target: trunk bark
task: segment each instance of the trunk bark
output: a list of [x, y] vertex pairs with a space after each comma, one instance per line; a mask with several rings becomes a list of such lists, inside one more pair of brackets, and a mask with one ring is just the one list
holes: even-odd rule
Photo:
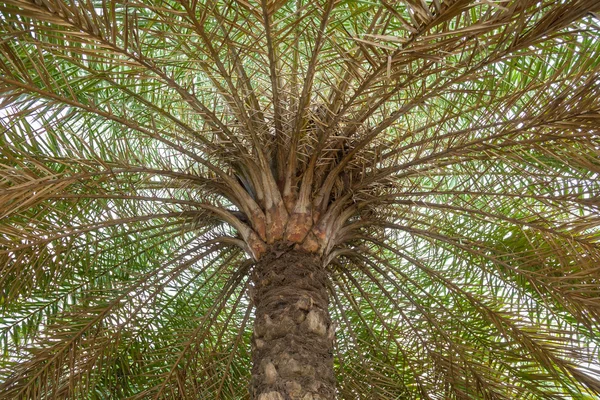
[[253, 297], [256, 308], [252, 349], [253, 366], [252, 371], [251, 398], [257, 400], [335, 400], [335, 379], [333, 369], [333, 357], [334, 331], [328, 311], [327, 275], [318, 256], [306, 252], [274, 246], [258, 261], [253, 274]]

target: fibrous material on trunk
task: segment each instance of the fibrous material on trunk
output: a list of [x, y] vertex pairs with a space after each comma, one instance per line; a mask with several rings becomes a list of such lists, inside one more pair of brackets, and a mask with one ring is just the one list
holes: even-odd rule
[[335, 398], [335, 380], [333, 372], [333, 349], [335, 329], [328, 312], [328, 277], [318, 256], [301, 250], [296, 250], [279, 243], [271, 248], [256, 265], [253, 275], [253, 297], [256, 307], [256, 315], [252, 342], [253, 376], [251, 392], [252, 399], [265, 400], [282, 400], [286, 399], [301, 400], [327, 400]]

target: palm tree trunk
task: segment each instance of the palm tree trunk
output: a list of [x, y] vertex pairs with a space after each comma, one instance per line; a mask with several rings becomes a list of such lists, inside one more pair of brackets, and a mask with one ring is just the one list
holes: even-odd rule
[[280, 249], [275, 245], [272, 250], [263, 256], [256, 266], [253, 276], [254, 289], [253, 296], [256, 307], [252, 352], [253, 361], [251, 395], [252, 399], [261, 400], [326, 400], [335, 399], [335, 381], [333, 369], [333, 357], [334, 331], [328, 311], [327, 275], [318, 256], [308, 253], [290, 249]]

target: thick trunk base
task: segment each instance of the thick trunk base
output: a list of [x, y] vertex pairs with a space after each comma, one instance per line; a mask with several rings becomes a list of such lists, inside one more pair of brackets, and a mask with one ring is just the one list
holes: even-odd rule
[[253, 296], [256, 307], [256, 317], [254, 327], [252, 359], [253, 358], [251, 397], [257, 400], [335, 400], [335, 380], [333, 370], [333, 355], [334, 331], [328, 311], [327, 275], [321, 265], [320, 259], [314, 254], [274, 246], [258, 262], [253, 276], [254, 290]]

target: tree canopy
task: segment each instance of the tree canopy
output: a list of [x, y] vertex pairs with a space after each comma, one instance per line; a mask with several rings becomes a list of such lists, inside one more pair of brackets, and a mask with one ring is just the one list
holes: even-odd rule
[[[251, 325], [254, 316], [251, 273], [266, 246], [300, 235], [304, 247], [319, 254], [329, 275], [330, 313], [336, 324], [335, 368], [339, 399], [594, 399], [600, 392], [600, 4], [597, 0], [234, 0], [128, 1], [96, 0], [1, 0], [0, 5], [0, 287], [0, 399], [249, 399]], [[299, 233], [278, 225], [281, 219], [298, 222]]]

